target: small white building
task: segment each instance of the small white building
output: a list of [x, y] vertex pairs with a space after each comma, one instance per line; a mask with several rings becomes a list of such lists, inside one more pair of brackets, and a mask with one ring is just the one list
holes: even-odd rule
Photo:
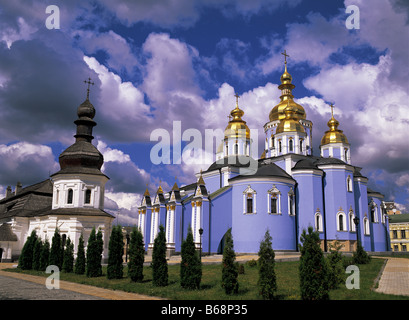
[[91, 142], [93, 138], [92, 129], [97, 124], [93, 121], [95, 110], [89, 99], [89, 90], [86, 99], [77, 109], [78, 119], [74, 122], [77, 127], [75, 143], [62, 152], [59, 158], [61, 170], [51, 175], [49, 179], [24, 188], [18, 183], [14, 192], [8, 187], [6, 193], [6, 197], [0, 200], [0, 261], [16, 261], [27, 238], [34, 229], [42, 240], [49, 239], [50, 245], [56, 228], [60, 231], [63, 241], [69, 237], [74, 245], [74, 252], [76, 256], [79, 238], [83, 234], [85, 245], [93, 228], [102, 232], [104, 244], [103, 261], [108, 258], [108, 245], [114, 216], [104, 211], [104, 200], [105, 184], [109, 178], [100, 171], [103, 161], [103, 156]]

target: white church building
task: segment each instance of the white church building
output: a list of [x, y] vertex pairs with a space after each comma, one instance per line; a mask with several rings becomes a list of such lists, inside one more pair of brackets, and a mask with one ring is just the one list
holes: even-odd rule
[[46, 238], [51, 243], [56, 227], [60, 231], [63, 241], [69, 238], [73, 242], [76, 255], [79, 239], [82, 233], [86, 244], [93, 228], [102, 232], [104, 244], [103, 260], [107, 259], [109, 239], [114, 216], [104, 211], [104, 199], [105, 185], [109, 178], [99, 170], [103, 163], [103, 156], [92, 143], [93, 138], [92, 131], [96, 123], [93, 119], [95, 115], [95, 109], [89, 100], [89, 87], [86, 100], [79, 106], [77, 111], [78, 119], [74, 121], [77, 127], [74, 143], [59, 155], [60, 170], [52, 175], [46, 180], [24, 188], [18, 182], [14, 191], [8, 187], [4, 198], [0, 200], [0, 261], [15, 261], [18, 257], [27, 238], [34, 229], [43, 242]]

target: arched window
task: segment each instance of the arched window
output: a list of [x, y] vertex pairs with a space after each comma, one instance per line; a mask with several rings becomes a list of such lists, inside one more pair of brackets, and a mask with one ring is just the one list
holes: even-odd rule
[[87, 189], [85, 192], [85, 204], [90, 204], [91, 202], [91, 189]]
[[279, 153], [283, 152], [282, 151], [282, 144], [280, 139], [279, 144]]
[[349, 149], [345, 148], [344, 151], [345, 162], [349, 161], [348, 160], [348, 150]]
[[300, 139], [299, 144], [300, 151], [302, 154], [303, 150], [303, 139]]
[[338, 212], [337, 217], [337, 230], [340, 231], [347, 231], [346, 226], [346, 217], [344, 212]]
[[229, 154], [228, 150], [228, 146], [227, 143], [225, 149], [226, 147], [226, 156], [230, 155]]
[[370, 235], [370, 232], [369, 221], [367, 217], [365, 217], [364, 220], [364, 234], [366, 235]]
[[238, 148], [239, 150], [237, 142], [234, 147], [235, 149], [234, 148], [235, 152], [235, 156], [236, 155], [239, 153]]
[[353, 191], [352, 180], [350, 176], [348, 174], [347, 181], [347, 190], [348, 192], [352, 192]]
[[67, 204], [72, 204], [73, 202], [73, 191], [70, 187], [70, 189], [68, 189], [67, 200]]
[[246, 214], [255, 214], [256, 212], [256, 191], [251, 188], [249, 184], [248, 186], [243, 192], [243, 213]]
[[295, 195], [293, 190], [292, 187], [288, 193], [288, 214], [291, 215], [295, 215]]
[[294, 149], [293, 143], [294, 145], [293, 140], [294, 139], [290, 139], [289, 142], [289, 152], [293, 152], [293, 147]]
[[267, 195], [268, 203], [267, 201], [268, 209], [268, 213], [273, 214], [281, 214], [281, 203], [280, 198], [281, 200], [281, 194], [280, 192], [274, 184], [273, 186], [269, 191], [268, 189]]
[[350, 210], [349, 215], [349, 224], [350, 230], [351, 232], [355, 232], [356, 231], [355, 227], [354, 218], [355, 218], [354, 214], [352, 210]]
[[316, 212], [315, 215], [315, 227], [316, 231], [321, 232], [323, 232], [323, 229], [322, 216], [320, 212]]

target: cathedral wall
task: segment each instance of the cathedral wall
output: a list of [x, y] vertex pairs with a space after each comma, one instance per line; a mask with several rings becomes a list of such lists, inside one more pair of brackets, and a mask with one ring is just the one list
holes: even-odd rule
[[[296, 250], [295, 215], [290, 215], [288, 196], [293, 184], [271, 180], [259, 181], [249, 180], [233, 184], [232, 230], [235, 251], [243, 253], [254, 253], [258, 252], [260, 244], [264, 237], [265, 233], [268, 229], [271, 236], [274, 250]], [[269, 191], [273, 186], [280, 191], [279, 202], [279, 209], [276, 214], [269, 213]], [[253, 197], [253, 203], [254, 207], [252, 213], [246, 213], [246, 204], [243, 193], [249, 186], [256, 192]]]

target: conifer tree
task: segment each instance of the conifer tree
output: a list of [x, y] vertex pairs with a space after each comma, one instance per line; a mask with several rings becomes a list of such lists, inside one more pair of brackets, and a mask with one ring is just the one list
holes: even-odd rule
[[195, 246], [191, 229], [190, 227], [186, 238], [183, 242], [181, 248], [181, 262], [180, 269], [181, 287], [188, 289], [199, 289], [202, 275], [201, 261]]
[[22, 249], [19, 259], [18, 267], [24, 270], [28, 270], [32, 269], [33, 257], [35, 242], [36, 244], [37, 238], [36, 232], [34, 229], [31, 234], [27, 239]]
[[225, 293], [228, 294], [237, 293], [239, 288], [238, 277], [238, 267], [235, 261], [236, 256], [234, 250], [233, 240], [230, 228], [225, 235], [225, 244], [223, 252], [222, 269], [222, 281], [221, 286], [225, 289]]
[[258, 253], [259, 259], [258, 258], [259, 268], [259, 274], [258, 285], [260, 289], [260, 295], [265, 299], [270, 300], [274, 298], [274, 295], [277, 289], [275, 269], [275, 255], [274, 251], [272, 247], [272, 238], [267, 230], [265, 234], [264, 239], [260, 244], [260, 248]]
[[143, 267], [145, 250], [143, 242], [143, 236], [139, 229], [133, 228], [130, 239], [129, 251], [128, 274], [130, 275], [131, 281], [137, 282], [141, 282], [143, 279]]
[[78, 274], [84, 274], [85, 272], [85, 267], [86, 263], [85, 256], [84, 243], [83, 234], [81, 234], [78, 245], [77, 250], [77, 258], [75, 262], [75, 273]]
[[95, 228], [93, 228], [89, 237], [88, 242], [86, 256], [86, 262], [87, 260], [86, 269], [86, 275], [89, 277], [98, 277], [102, 275], [101, 268], [101, 256], [99, 247], [99, 243], [97, 242], [97, 238]]
[[54, 234], [53, 239], [52, 237], [51, 248], [49, 258], [49, 265], [54, 265], [58, 267], [60, 270], [62, 267], [62, 253], [63, 251], [61, 238], [60, 233], [58, 228], [56, 228]]
[[124, 246], [122, 230], [121, 226], [113, 226], [108, 247], [108, 256], [107, 279], [121, 279], [123, 276], [123, 260]]
[[97, 250], [99, 257], [99, 274], [102, 275], [102, 261], [103, 245], [103, 237], [102, 232], [100, 227], [96, 235]]
[[154, 244], [152, 256], [152, 261], [153, 283], [154, 286], [168, 286], [168, 267], [166, 259], [166, 237], [164, 227], [160, 225], [158, 233], [154, 241]]
[[325, 300], [329, 299], [328, 290], [329, 292], [328, 283], [328, 268], [322, 251], [320, 247], [320, 240], [318, 232], [314, 232], [311, 226], [308, 229], [308, 235], [305, 229], [303, 231], [300, 239], [302, 244], [301, 247], [301, 253], [299, 269], [300, 279], [300, 286], [301, 296], [303, 300]]
[[354, 264], [366, 264], [370, 262], [371, 258], [364, 249], [361, 244], [359, 240], [357, 243], [357, 250], [353, 253], [353, 257], [352, 259]]
[[66, 247], [64, 251], [63, 264], [62, 269], [63, 271], [68, 273], [73, 272], [74, 262], [74, 245], [71, 241], [69, 237], [68, 238], [66, 243]]
[[37, 239], [34, 246], [33, 255], [33, 260], [32, 269], [35, 270], [41, 270], [41, 253], [43, 244], [41, 239], [39, 238], [37, 238]]
[[50, 248], [50, 244], [47, 238], [46, 238], [43, 245], [42, 246], [40, 257], [40, 269], [41, 271], [45, 271], [47, 267], [49, 262]]

